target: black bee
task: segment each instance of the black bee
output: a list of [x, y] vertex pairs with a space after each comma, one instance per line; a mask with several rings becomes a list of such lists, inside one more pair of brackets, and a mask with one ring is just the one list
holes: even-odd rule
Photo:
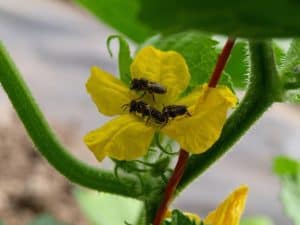
[[142, 114], [142, 117], [149, 116], [150, 114], [151, 106], [148, 104], [142, 101], [133, 100], [128, 104], [126, 104], [121, 107], [125, 109], [128, 107], [129, 107], [129, 112], [132, 113], [138, 113]]
[[152, 107], [151, 106], [150, 114], [148, 118], [149, 119], [147, 120], [152, 119], [155, 123], [165, 125], [167, 122], [167, 117], [165, 117], [165, 115], [158, 110]]
[[173, 118], [172, 119], [178, 116], [185, 115], [192, 116], [185, 105], [167, 105], [169, 106], [164, 106], [162, 111], [163, 117], [165, 117], [167, 123], [169, 119], [169, 118]]
[[134, 78], [131, 82], [130, 89], [133, 90], [140, 91], [144, 91], [144, 92], [140, 98], [142, 98], [147, 92], [152, 95], [153, 100], [154, 102], [154, 94], [164, 94], [168, 91], [167, 90], [165, 87], [158, 83], [150, 81], [144, 78]]
[[160, 111], [146, 103], [142, 101], [133, 100], [128, 104], [126, 104], [122, 106], [122, 108], [126, 108], [129, 107], [129, 112], [132, 113], [140, 113], [144, 119], [144, 117], [147, 117], [147, 123], [149, 120], [153, 120], [155, 123], [160, 124], [164, 124], [166, 123], [166, 119], [165, 117]]

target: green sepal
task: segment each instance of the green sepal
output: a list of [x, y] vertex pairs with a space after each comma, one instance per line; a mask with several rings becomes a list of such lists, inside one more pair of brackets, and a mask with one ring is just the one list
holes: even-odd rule
[[110, 47], [110, 44], [113, 39], [117, 39], [119, 42], [118, 65], [119, 63], [119, 74], [120, 78], [125, 84], [129, 85], [131, 80], [130, 66], [132, 62], [132, 59], [130, 53], [130, 49], [128, 44], [124, 37], [123, 37], [119, 35], [112, 35], [108, 37], [106, 44], [107, 44], [107, 48], [111, 57], [113, 56], [113, 54]]
[[163, 225], [204, 225], [204, 223], [202, 222], [199, 224], [196, 223], [196, 221], [192, 220], [188, 217], [182, 212], [179, 210], [176, 209], [172, 211], [172, 215], [171, 218], [167, 219], [163, 222]]
[[159, 159], [154, 163], [152, 168], [150, 172], [153, 177], [156, 177], [160, 176], [166, 172], [170, 163], [171, 159], [171, 158], [167, 156]]

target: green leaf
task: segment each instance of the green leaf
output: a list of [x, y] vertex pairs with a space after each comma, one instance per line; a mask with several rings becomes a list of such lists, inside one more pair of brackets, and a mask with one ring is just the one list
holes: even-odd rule
[[243, 41], [236, 42], [233, 48], [229, 59], [226, 65], [225, 70], [230, 76], [234, 87], [237, 88], [241, 89], [245, 89], [247, 85], [248, 78], [249, 72], [249, 65], [248, 48], [247, 43]]
[[191, 219], [185, 215], [180, 211], [176, 209], [172, 211], [172, 215], [171, 219], [169, 219], [164, 221], [163, 225], [196, 225], [196, 221], [189, 220]]
[[210, 37], [200, 32], [194, 31], [187, 31], [160, 38], [156, 38], [152, 43], [149, 43], [162, 50], [173, 50], [179, 52], [185, 59], [189, 68], [191, 76], [191, 80], [188, 88], [188, 92], [189, 92], [200, 84], [202, 84], [208, 81], [211, 75], [215, 65], [218, 53], [216, 47], [217, 42]]
[[141, 21], [158, 31], [163, 31], [167, 32], [174, 31], [180, 31], [190, 29], [198, 29], [202, 31], [239, 37], [254, 38], [279, 37], [289, 37], [300, 36], [300, 5], [298, 1], [293, 1], [279, 0], [275, 1], [271, 0], [262, 0], [242, 1], [230, 0], [224, 1], [220, 0], [200, 1], [190, 0], [180, 1], [166, 0], [162, 1], [158, 0], [139, 0], [141, 4], [140, 14], [139, 14]]
[[299, 215], [300, 209], [300, 162], [283, 156], [275, 158], [273, 168], [276, 174], [280, 176], [281, 180], [282, 189], [280, 194], [281, 200], [284, 206], [285, 211], [288, 217], [293, 221], [295, 225], [300, 225], [300, 213]]
[[292, 178], [288, 178], [282, 179], [282, 183], [281, 200], [284, 206], [285, 211], [288, 217], [293, 221], [295, 225], [300, 225], [300, 213], [299, 215], [300, 209], [300, 172], [296, 177]]
[[87, 190], [79, 189], [75, 191], [75, 196], [78, 201], [81, 208], [85, 214], [92, 224], [97, 225], [119, 224], [121, 225], [127, 223], [132, 225], [137, 224], [143, 206], [142, 202], [133, 199], [105, 193], [100, 193]]
[[5, 224], [0, 218], [0, 225], [5, 225]]
[[293, 159], [289, 158], [285, 156], [277, 156], [273, 161], [273, 172], [280, 176], [293, 175], [300, 173], [300, 163], [297, 161]]
[[100, 1], [92, 0], [73, 0], [85, 8], [93, 14], [100, 20], [106, 23], [125, 35], [134, 41], [138, 43], [143, 42], [147, 38], [154, 34], [152, 30], [143, 24], [137, 19], [137, 15], [139, 10], [139, 2], [136, 0], [98, 0]]
[[56, 219], [49, 215], [45, 214], [39, 216], [29, 223], [26, 225], [65, 225], [67, 224], [57, 221]]
[[285, 59], [283, 63], [281, 73], [284, 79], [294, 79], [295, 77], [299, 79], [300, 71], [299, 72], [300, 58], [300, 39], [294, 39], [291, 43]]
[[130, 55], [130, 50], [129, 46], [127, 42], [122, 36], [118, 35], [112, 35], [108, 37], [107, 42], [107, 47], [109, 52], [111, 56], [113, 55], [111, 50], [110, 48], [110, 44], [113, 39], [117, 39], [119, 42], [119, 51], [118, 56], [119, 72], [120, 78], [125, 84], [129, 85], [131, 80], [130, 70], [130, 66], [132, 62], [132, 59]]
[[139, 216], [138, 221], [136, 224], [137, 225], [147, 225], [146, 222], [146, 214], [145, 209], [142, 209]]
[[274, 224], [270, 218], [263, 216], [256, 216], [258, 217], [243, 218], [240, 223], [240, 225], [274, 225]]
[[273, 42], [273, 47], [275, 59], [276, 64], [279, 68], [282, 64], [284, 59], [285, 59], [286, 55], [285, 51], [275, 42]]
[[281, 74], [281, 78], [283, 83], [283, 87], [285, 90], [285, 98], [284, 100], [295, 103], [300, 103], [300, 39], [294, 39], [292, 42], [285, 59], [282, 65]]

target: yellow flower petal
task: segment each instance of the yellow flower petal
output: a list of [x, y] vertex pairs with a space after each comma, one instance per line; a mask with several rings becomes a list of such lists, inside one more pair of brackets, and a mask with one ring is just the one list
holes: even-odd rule
[[214, 105], [223, 104], [227, 106], [229, 108], [234, 107], [237, 103], [237, 98], [231, 90], [226, 86], [219, 86], [215, 88], [211, 88], [206, 84], [204, 84], [201, 88], [199, 99], [196, 103], [195, 106], [195, 112], [197, 112], [201, 111], [206, 107], [210, 100], [210, 105]]
[[202, 86], [200, 87], [199, 87], [194, 90], [186, 96], [176, 101], [176, 105], [184, 105], [188, 107], [195, 105], [199, 98], [201, 93], [203, 92], [203, 86]]
[[124, 111], [121, 107], [125, 104], [127, 104], [136, 97], [130, 92], [129, 88], [125, 85], [119, 80], [112, 75], [105, 71], [101, 69], [96, 67], [91, 67], [91, 75], [86, 84], [87, 91], [91, 96], [97, 107], [100, 112], [108, 116], [111, 116], [124, 113]]
[[238, 225], [240, 220], [241, 214], [243, 213], [247, 197], [248, 191], [248, 187], [246, 186], [242, 186], [238, 188], [227, 197], [225, 201], [220, 204], [216, 209], [208, 214], [204, 221], [205, 224], [216, 225]]
[[236, 104], [237, 99], [230, 89], [226, 87], [208, 88], [207, 85], [204, 85], [199, 95], [199, 98], [194, 106], [189, 107], [188, 109], [192, 116], [185, 116], [179, 117], [174, 120], [169, 122], [162, 130], [165, 134], [174, 139], [187, 151], [194, 154], [202, 153], [212, 146], [219, 137], [226, 119], [228, 109]]
[[157, 99], [161, 102], [171, 102], [175, 100], [181, 92], [185, 90], [189, 83], [190, 77], [187, 65], [184, 58], [178, 53], [174, 51], [161, 51], [151, 46], [148, 46], [139, 51], [131, 65], [131, 74], [132, 78], [144, 78], [150, 81], [157, 82], [167, 88], [167, 93], [163, 95], [157, 95]]
[[90, 132], [84, 137], [84, 141], [89, 148], [94, 154], [99, 161], [103, 160], [105, 156], [109, 156], [116, 159], [121, 160], [133, 160], [142, 156], [146, 154], [147, 151], [153, 137], [155, 130], [151, 126], [147, 126], [144, 122], [137, 118], [133, 115], [122, 115], [110, 121], [103, 126], [95, 130]]

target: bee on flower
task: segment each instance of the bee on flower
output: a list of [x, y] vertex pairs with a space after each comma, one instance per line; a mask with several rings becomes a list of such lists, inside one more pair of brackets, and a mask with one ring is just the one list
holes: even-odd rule
[[[146, 92], [142, 96], [144, 103], [161, 112], [165, 110], [170, 116], [174, 109], [166, 108], [166, 106], [175, 106], [177, 105], [186, 107], [186, 113], [179, 114], [171, 117], [163, 127], [154, 122], [147, 123], [144, 118], [126, 110], [122, 106], [130, 104], [133, 101], [141, 98], [136, 88], [129, 87], [124, 83], [109, 73], [97, 67], [92, 67], [90, 76], [86, 84], [87, 91], [91, 96], [99, 111], [101, 113], [107, 116], [113, 116], [113, 119], [99, 128], [88, 133], [84, 136], [84, 141], [88, 147], [100, 162], [107, 156], [119, 160], [133, 160], [145, 155], [156, 131], [161, 132], [178, 142], [178, 144], [188, 152], [195, 154], [203, 153], [219, 138], [221, 131], [226, 119], [228, 109], [235, 106], [237, 102], [236, 96], [226, 86], [220, 86], [212, 88], [205, 84], [198, 88], [188, 95], [184, 97], [180, 97], [187, 87], [190, 81], [190, 74], [184, 58], [178, 53], [174, 51], [162, 51], [148, 45], [139, 51], [133, 61], [130, 67], [131, 75], [131, 80], [136, 82], [145, 80], [152, 85], [150, 90], [139, 86], [139, 89]], [[156, 93], [153, 89], [160, 87], [161, 93]]]

